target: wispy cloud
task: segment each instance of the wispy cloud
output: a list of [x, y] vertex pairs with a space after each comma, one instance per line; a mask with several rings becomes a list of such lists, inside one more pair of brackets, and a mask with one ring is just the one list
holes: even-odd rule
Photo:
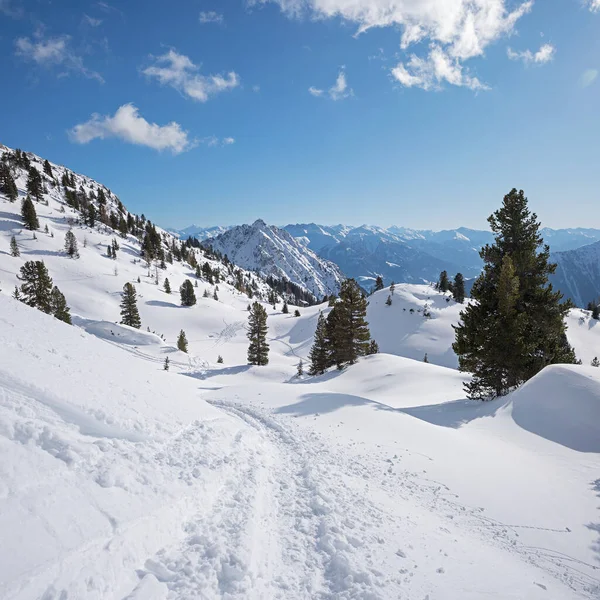
[[597, 69], [588, 69], [583, 72], [580, 78], [580, 83], [581, 87], [585, 88], [589, 86], [594, 83], [598, 76], [599, 72]]
[[460, 61], [451, 57], [440, 47], [433, 45], [427, 58], [421, 58], [413, 54], [406, 63], [400, 63], [390, 71], [394, 80], [406, 87], [416, 87], [428, 91], [442, 89], [444, 82], [455, 86], [464, 87], [474, 90], [486, 90], [490, 89], [477, 78], [470, 75]]
[[21, 5], [17, 0], [0, 0], [0, 13], [7, 16], [18, 19], [23, 17], [24, 13], [23, 7]]
[[356, 36], [372, 28], [388, 27], [401, 29], [400, 46], [403, 51], [418, 43], [424, 52], [417, 51], [392, 69], [392, 77], [402, 85], [432, 90], [440, 88], [442, 83], [461, 86], [479, 90], [487, 87], [465, 70], [464, 63], [470, 59], [484, 55], [487, 47], [501, 38], [512, 33], [518, 20], [532, 9], [533, 0], [527, 0], [517, 4], [509, 0], [283, 0], [247, 0], [252, 4], [277, 3], [285, 14], [293, 18], [307, 14], [317, 19], [339, 18], [356, 25]]
[[600, 12], [600, 0], [587, 0], [587, 4], [591, 12]]
[[215, 136], [211, 136], [203, 138], [199, 141], [204, 144], [210, 147], [221, 147], [235, 144], [235, 139], [232, 137], [219, 138]]
[[130, 103], [120, 106], [113, 116], [104, 116], [94, 113], [89, 120], [74, 127], [69, 132], [70, 140], [80, 144], [85, 144], [97, 139], [117, 138], [132, 144], [146, 146], [160, 151], [169, 150], [174, 154], [178, 154], [192, 148], [196, 142], [189, 139], [188, 133], [176, 122], [171, 122], [166, 125], [162, 126], [149, 122], [139, 114], [139, 109]]
[[71, 38], [67, 35], [52, 37], [45, 37], [42, 30], [37, 30], [34, 35], [33, 39], [26, 37], [16, 38], [15, 43], [15, 51], [16, 55], [43, 68], [56, 68], [60, 69], [58, 76], [65, 76], [72, 72], [77, 73], [91, 79], [104, 83], [102, 76], [98, 73], [85, 67], [82, 57], [75, 53], [70, 45]]
[[200, 23], [204, 24], [211, 23], [224, 24], [224, 18], [223, 14], [212, 11], [202, 11], [199, 15], [199, 19]]
[[224, 75], [202, 75], [198, 73], [199, 69], [187, 56], [178, 53], [172, 49], [165, 54], [155, 58], [155, 63], [141, 71], [148, 77], [157, 79], [163, 85], [169, 85], [185, 96], [201, 102], [206, 102], [209, 98], [222, 92], [232, 90], [240, 85], [240, 77], [232, 71]]
[[82, 18], [82, 22], [83, 24], [88, 25], [92, 27], [97, 27], [101, 25], [103, 21], [102, 19], [95, 18], [90, 16], [86, 14], [84, 14]]
[[326, 91], [315, 87], [309, 87], [308, 92], [315, 97], [321, 97], [326, 93], [332, 100], [337, 101], [349, 97], [353, 95], [353, 90], [348, 87], [345, 71], [342, 69], [339, 73], [333, 86]]
[[551, 61], [554, 57], [556, 50], [552, 44], [546, 43], [541, 46], [539, 50], [535, 53], [528, 49], [524, 51], [513, 51], [509, 46], [507, 49], [507, 55], [509, 59], [521, 61], [525, 64], [528, 65], [532, 64], [539, 65], [545, 64]]

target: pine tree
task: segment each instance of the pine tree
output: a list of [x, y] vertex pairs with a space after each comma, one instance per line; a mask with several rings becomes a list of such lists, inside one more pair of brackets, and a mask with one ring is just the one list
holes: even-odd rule
[[64, 247], [67, 254], [70, 258], [75, 258], [76, 260], [79, 256], [77, 240], [72, 230], [69, 230], [65, 235], [65, 242]]
[[429, 363], [428, 355], [426, 352], [423, 359], [424, 364], [425, 363]]
[[390, 294], [393, 296], [395, 292], [395, 283], [393, 280], [390, 286]]
[[592, 312], [591, 317], [596, 320], [599, 320], [600, 318], [600, 309], [599, 305], [595, 304], [594, 304], [592, 308]]
[[15, 182], [10, 170], [9, 166], [3, 162], [0, 162], [0, 192], [6, 195], [10, 202], [14, 202], [18, 197], [18, 190]]
[[443, 270], [440, 274], [439, 280], [436, 287], [439, 291], [444, 292], [444, 293], [448, 291], [450, 287], [447, 271]]
[[37, 200], [41, 200], [43, 192], [43, 187], [42, 178], [40, 173], [37, 168], [32, 166], [29, 170], [28, 176], [27, 187], [27, 192]]
[[188, 351], [188, 342], [184, 330], [182, 329], [179, 334], [177, 341], [177, 348], [181, 351], [187, 353]]
[[337, 295], [333, 294], [331, 294], [328, 299], [328, 306], [330, 307], [334, 307], [336, 303], [338, 298]]
[[203, 298], [209, 298], [210, 295], [209, 294], [208, 289], [205, 288], [203, 292]]
[[391, 295], [388, 295], [387, 299], [385, 303], [387, 306], [391, 306], [392, 304], [392, 300]]
[[304, 367], [302, 359], [301, 358], [297, 366], [297, 377], [300, 377], [304, 375]]
[[369, 347], [370, 334], [366, 317], [367, 302], [357, 283], [354, 279], [347, 279], [342, 284], [339, 299], [329, 316], [332, 322], [331, 342], [335, 357], [335, 364], [340, 368], [348, 364], [354, 364], [360, 356], [366, 355]]
[[182, 306], [190, 307], [196, 304], [196, 297], [194, 291], [194, 287], [190, 280], [186, 279], [180, 288], [180, 292], [181, 302]]
[[48, 160], [46, 159], [43, 164], [43, 169], [45, 174], [52, 178], [53, 177], [53, 173], [52, 168]]
[[294, 313], [294, 317], [300, 317], [301, 315], [301, 314], [299, 310], [300, 309], [295, 309]]
[[135, 286], [128, 282], [123, 286], [122, 300], [120, 305], [121, 309], [122, 324], [138, 329], [141, 327], [141, 321], [137, 305], [137, 296]]
[[28, 261], [21, 267], [19, 279], [24, 282], [20, 288], [20, 292], [21, 300], [26, 304], [36, 308], [50, 315], [52, 311], [51, 295], [53, 286], [53, 282], [43, 261]]
[[250, 342], [248, 350], [248, 363], [252, 365], [267, 365], [269, 361], [268, 357], [269, 349], [266, 339], [268, 329], [267, 326], [267, 313], [264, 307], [256, 301], [252, 306], [249, 316], [248, 327], [248, 337]]
[[455, 275], [454, 282], [452, 288], [453, 299], [457, 302], [463, 304], [465, 297], [465, 292], [464, 277], [460, 272]]
[[171, 294], [171, 290], [170, 283], [168, 279], [166, 277], [163, 285], [165, 293], [170, 294]]
[[591, 366], [596, 367], [600, 367], [600, 362], [598, 358], [599, 357], [594, 357], [594, 359], [590, 362]]
[[220, 300], [219, 299], [217, 292], [217, 291], [216, 287], [213, 293], [213, 299], [216, 301]]
[[15, 235], [11, 236], [10, 245], [10, 253], [12, 257], [18, 257], [20, 256], [20, 252], [15, 236], [13, 236]]
[[163, 370], [168, 371], [170, 366], [170, 360], [168, 356], [165, 359], [163, 367]]
[[218, 355], [217, 362], [218, 364], [222, 364], [224, 361], [223, 362], [223, 357], [220, 355]]
[[34, 204], [29, 195], [22, 201], [21, 213], [25, 228], [29, 230], [35, 230], [39, 229], [39, 223], [36, 212]]
[[55, 318], [68, 324], [72, 324], [69, 306], [68, 308], [65, 297], [59, 289], [58, 287], [54, 286], [51, 293], [51, 311]]
[[377, 343], [374, 339], [371, 339], [366, 353], [367, 355], [371, 355], [379, 353], [379, 347]]
[[309, 375], [319, 375], [324, 373], [331, 364], [329, 346], [327, 332], [327, 323], [323, 313], [320, 312], [314, 337], [314, 341], [309, 354], [310, 365], [309, 370]]
[[548, 284], [548, 276], [555, 271], [556, 265], [549, 263], [549, 247], [543, 245], [536, 214], [530, 213], [524, 193], [514, 189], [504, 198], [502, 207], [489, 217], [488, 221], [495, 236], [494, 244], [485, 246], [479, 253], [484, 262], [484, 270], [474, 284], [471, 295], [476, 300], [461, 312], [461, 322], [456, 328], [456, 338], [453, 348], [459, 358], [459, 370], [473, 373], [474, 377], [465, 387], [470, 398], [481, 399], [503, 395], [532, 377], [547, 365], [557, 363], [575, 363], [575, 355], [566, 338], [564, 318], [570, 307], [570, 303], [561, 303], [562, 295]]
[[379, 274], [376, 278], [374, 289], [375, 292], [384, 289], [384, 283], [383, 279]]
[[289, 309], [286, 301], [284, 299], [284, 302], [282, 308], [282, 313], [285, 314], [289, 314]]

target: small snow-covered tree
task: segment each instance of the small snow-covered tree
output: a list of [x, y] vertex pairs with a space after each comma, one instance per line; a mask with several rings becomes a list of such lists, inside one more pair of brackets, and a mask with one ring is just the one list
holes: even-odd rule
[[598, 358], [599, 357], [594, 357], [594, 359], [590, 362], [591, 366], [596, 367], [600, 367], [600, 362]]
[[188, 342], [184, 330], [182, 329], [179, 334], [177, 341], [177, 348], [181, 351], [187, 353], [188, 351]]
[[391, 295], [388, 295], [388, 296], [385, 303], [387, 306], [391, 306], [392, 304], [392, 300]]
[[181, 302], [182, 306], [190, 307], [196, 304], [196, 297], [194, 291], [194, 287], [190, 280], [186, 279], [180, 288], [180, 292]]
[[163, 286], [165, 293], [170, 294], [171, 294], [171, 288], [170, 283], [168, 278], [165, 278]]
[[165, 359], [163, 367], [164, 370], [167, 371], [169, 370], [170, 362], [170, 360], [168, 356]]
[[21, 213], [24, 225], [26, 229], [31, 230], [36, 230], [40, 227], [34, 204], [29, 195], [22, 201], [21, 209]]
[[304, 367], [302, 359], [301, 358], [297, 366], [297, 376], [300, 377], [304, 375]]
[[121, 315], [122, 319], [121, 323], [137, 329], [141, 328], [141, 321], [137, 305], [137, 296], [135, 286], [128, 282], [124, 285], [123, 289], [121, 305]]
[[75, 259], [79, 258], [79, 256], [77, 240], [72, 230], [69, 230], [65, 235], [65, 242], [64, 247], [66, 252], [69, 257]]
[[10, 253], [12, 257], [19, 257], [20, 255], [20, 251], [15, 237], [14, 234], [11, 238], [10, 243]]
[[269, 361], [268, 356], [269, 350], [269, 346], [266, 339], [267, 331], [267, 313], [264, 307], [256, 301], [252, 306], [249, 316], [248, 331], [247, 335], [250, 341], [248, 352], [248, 363], [252, 365], [258, 365], [262, 366], [267, 365]]
[[68, 308], [65, 297], [59, 289], [58, 287], [54, 286], [51, 293], [51, 311], [55, 318], [68, 324], [72, 324], [69, 306]]

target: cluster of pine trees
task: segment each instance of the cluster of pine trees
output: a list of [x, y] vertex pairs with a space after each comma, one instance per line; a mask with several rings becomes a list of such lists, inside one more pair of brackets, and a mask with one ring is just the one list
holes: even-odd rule
[[435, 289], [444, 293], [447, 292], [451, 292], [454, 300], [459, 303], [463, 304], [465, 297], [465, 285], [464, 276], [460, 272], [455, 275], [454, 281], [450, 281], [446, 270], [443, 270], [440, 274], [439, 279], [435, 286]]
[[371, 337], [366, 318], [367, 300], [355, 279], [347, 279], [342, 284], [339, 296], [333, 303], [333, 308], [327, 317], [320, 313], [313, 344], [309, 357], [310, 361], [309, 374], [314, 375], [321, 374], [334, 365], [339, 369], [347, 365], [352, 365], [362, 356], [377, 353], [378, 349], [377, 343]]
[[504, 197], [502, 207], [487, 219], [495, 236], [495, 242], [482, 248], [480, 255], [484, 262], [484, 269], [472, 288], [471, 296], [474, 300], [461, 313], [461, 323], [455, 328], [456, 338], [453, 348], [458, 356], [460, 370], [473, 374], [473, 380], [464, 386], [470, 398], [483, 399], [504, 395], [536, 374], [546, 366], [555, 363], [576, 363], [575, 353], [567, 341], [564, 318], [572, 304], [562, 301], [562, 294], [554, 290], [547, 278], [556, 270], [556, 265], [549, 262], [549, 247], [544, 244], [539, 232], [540, 225], [535, 214], [530, 212], [524, 192], [514, 189]]

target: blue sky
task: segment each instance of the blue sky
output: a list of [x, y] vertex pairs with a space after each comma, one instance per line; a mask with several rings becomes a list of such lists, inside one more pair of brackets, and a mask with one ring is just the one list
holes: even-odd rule
[[0, 66], [4, 86], [0, 98], [0, 143], [26, 149], [95, 178], [114, 190], [129, 208], [167, 226], [234, 224], [261, 218], [270, 223], [306, 222], [392, 225], [436, 229], [460, 226], [486, 227], [485, 219], [512, 187], [523, 188], [545, 226], [600, 226], [600, 0], [516, 2], [505, 0], [454, 0], [220, 0], [99, 2], [28, 0], [0, 0]]

